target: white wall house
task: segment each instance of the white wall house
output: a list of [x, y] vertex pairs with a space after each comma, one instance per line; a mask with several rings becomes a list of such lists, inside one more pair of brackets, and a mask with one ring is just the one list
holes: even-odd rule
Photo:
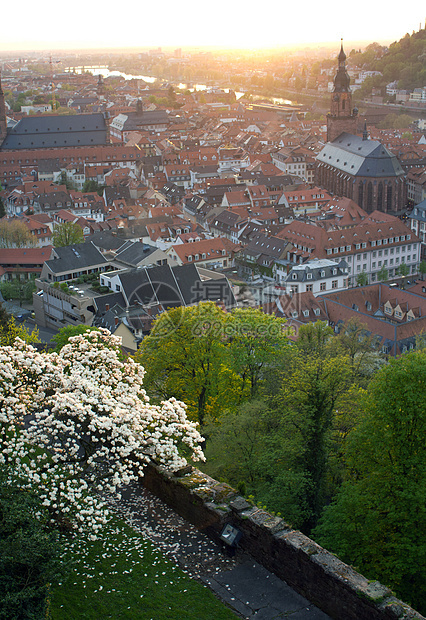
[[337, 291], [346, 289], [348, 286], [348, 267], [345, 260], [335, 261], [327, 259], [312, 259], [303, 264], [294, 265], [289, 272], [281, 282], [284, 287], [287, 294], [292, 293], [299, 293], [310, 292], [316, 296], [324, 293], [328, 291]]

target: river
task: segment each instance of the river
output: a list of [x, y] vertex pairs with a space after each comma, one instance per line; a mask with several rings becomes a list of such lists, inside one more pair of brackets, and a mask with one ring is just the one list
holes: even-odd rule
[[[152, 76], [127, 74], [119, 71], [110, 71], [108, 67], [104, 65], [99, 65], [97, 66], [83, 66], [69, 67], [65, 69], [65, 72], [81, 74], [83, 71], [91, 73], [93, 75], [101, 75], [105, 78], [112, 77], [122, 77], [126, 80], [141, 80], [147, 83], [153, 84], [157, 81], [166, 81]], [[207, 91], [216, 87], [200, 84], [189, 85], [185, 83], [181, 83], [174, 85], [180, 90], [189, 90], [192, 92]], [[260, 95], [252, 95], [253, 100], [269, 99], [276, 105], [296, 105], [293, 101], [286, 99], [274, 97], [263, 97]], [[244, 96], [244, 92], [235, 91], [235, 95], [237, 100]], [[228, 92], [232, 89], [226, 88], [221, 88], [224, 92]]]

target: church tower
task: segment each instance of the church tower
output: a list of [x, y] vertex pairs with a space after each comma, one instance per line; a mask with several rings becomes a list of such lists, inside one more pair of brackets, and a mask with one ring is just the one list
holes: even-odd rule
[[0, 74], [0, 147], [6, 137], [7, 133], [7, 126], [6, 109], [4, 95], [1, 84], [1, 71]]
[[103, 78], [101, 74], [98, 75], [97, 92], [97, 96], [101, 99], [105, 99], [105, 85], [103, 81]]
[[334, 86], [331, 98], [330, 112], [327, 116], [327, 141], [330, 142], [335, 140], [341, 133], [346, 132], [352, 134], [356, 134], [358, 121], [358, 111], [356, 108], [352, 109], [352, 95], [349, 87], [350, 79], [346, 69], [346, 56], [344, 52], [342, 42], [340, 52], [338, 56], [338, 69], [334, 81]]

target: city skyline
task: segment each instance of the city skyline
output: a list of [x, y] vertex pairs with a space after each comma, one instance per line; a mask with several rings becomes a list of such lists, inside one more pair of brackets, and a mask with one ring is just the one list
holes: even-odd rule
[[409, 9], [397, 17], [391, 12], [384, 12], [380, 5], [362, 0], [351, 11], [334, 0], [325, 6], [312, 0], [307, 0], [301, 13], [287, 11], [282, 4], [270, 2], [260, 7], [233, 5], [222, 0], [217, 0], [210, 12], [200, 11], [200, 5], [193, 0], [177, 3], [166, 0], [162, 3], [141, 4], [131, 0], [122, 9], [120, 5], [107, 11], [99, 11], [98, 5], [77, 0], [65, 10], [50, 0], [45, 1], [40, 12], [36, 14], [34, 4], [24, 0], [20, 4], [19, 18], [13, 26], [4, 30], [0, 47], [0, 51], [99, 49], [162, 47], [216, 47], [234, 49], [250, 49], [299, 46], [331, 43], [343, 38], [347, 47], [364, 42], [392, 42], [424, 27], [424, 3], [414, 0]]

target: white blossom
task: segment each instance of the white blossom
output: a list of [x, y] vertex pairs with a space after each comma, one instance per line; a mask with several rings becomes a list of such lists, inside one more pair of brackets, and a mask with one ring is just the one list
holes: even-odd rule
[[188, 447], [194, 461], [204, 459], [200, 444], [202, 440], [196, 424], [187, 419], [185, 405], [173, 398], [158, 405], [151, 405], [143, 387], [144, 368], [131, 359], [122, 360], [120, 354], [120, 339], [101, 329], [72, 337], [59, 353], [42, 353], [18, 339], [13, 347], [0, 347], [0, 429], [2, 444], [2, 462], [19, 481], [23, 488], [36, 488], [43, 505], [47, 507], [53, 519], [80, 531], [84, 528], [97, 532], [106, 519], [104, 504], [96, 491], [117, 493], [117, 488], [139, 479], [146, 464], [152, 459], [174, 471], [187, 464], [177, 447], [180, 441]]

